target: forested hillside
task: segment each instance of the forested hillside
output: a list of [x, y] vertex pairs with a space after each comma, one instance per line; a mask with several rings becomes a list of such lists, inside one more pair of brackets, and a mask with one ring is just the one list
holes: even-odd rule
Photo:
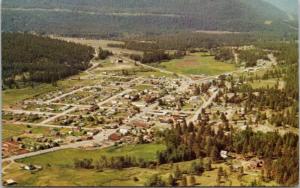
[[2, 10], [3, 18], [3, 27], [4, 31], [36, 31], [42, 33], [52, 33], [70, 35], [100, 36], [111, 37], [130, 34], [153, 34], [176, 31], [214, 30], [237, 31], [243, 32], [256, 31], [264, 31], [279, 32], [283, 33], [293, 31], [285, 21], [289, 19], [286, 13], [282, 11], [270, 4], [261, 0], [253, 0], [249, 1], [241, 0], [189, 0], [185, 1], [177, 0], [93, 0], [86, 1], [82, 0], [28, 0], [24, 1], [12, 0], [4, 0]]
[[269, 3], [274, 5], [280, 9], [288, 13], [296, 15], [298, 14], [298, 0], [265, 0], [263, 1], [269, 2]]
[[84, 70], [89, 67], [89, 62], [93, 56], [94, 50], [90, 47], [76, 44], [28, 34], [14, 33], [2, 33], [2, 37], [3, 55], [2, 59], [3, 81], [4, 85], [10, 87], [19, 87], [18, 83], [42, 82], [53, 83], [58, 80], [78, 73], [80, 71]]

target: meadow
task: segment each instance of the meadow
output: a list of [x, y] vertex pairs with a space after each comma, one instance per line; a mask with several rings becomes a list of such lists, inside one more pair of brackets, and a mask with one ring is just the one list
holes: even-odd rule
[[36, 164], [44, 166], [51, 164], [51, 166], [69, 166], [69, 167], [73, 166], [74, 159], [79, 159], [90, 158], [96, 161], [102, 156], [112, 157], [113, 156], [134, 156], [137, 158], [142, 158], [147, 161], [156, 161], [156, 152], [165, 149], [165, 146], [161, 144], [143, 144], [141, 145], [115, 146], [103, 149], [97, 150], [99, 149], [91, 150], [85, 150], [84, 152], [80, 149], [67, 149], [44, 154], [18, 160], [17, 162], [28, 164]]
[[2, 140], [4, 140], [5, 141], [14, 136], [18, 136], [22, 135], [25, 131], [30, 130], [31, 130], [33, 134], [45, 134], [49, 132], [50, 128], [42, 127], [34, 127], [30, 128], [25, 125], [6, 124], [5, 124], [2, 124]]
[[[20, 163], [11, 164], [13, 165], [5, 171], [9, 174], [9, 177], [17, 180], [19, 186], [20, 185], [27, 186], [25, 185], [37, 186], [41, 185], [54, 186], [60, 185], [61, 186], [144, 186], [147, 181], [152, 175], [157, 174], [162, 177], [163, 180], [167, 182], [169, 175], [174, 173], [176, 166], [178, 166], [183, 175], [187, 177], [187, 185], [191, 186], [189, 171], [193, 161], [182, 162], [170, 164], [165, 164], [150, 168], [145, 168], [135, 167], [118, 170], [114, 169], [105, 169], [102, 171], [98, 171], [94, 169], [75, 169], [71, 164], [70, 158], [78, 156], [81, 151], [80, 157], [94, 157], [99, 154], [104, 154], [108, 156], [117, 156], [128, 152], [129, 155], [134, 155], [142, 157], [147, 160], [151, 160], [155, 159], [155, 148], [162, 149], [160, 145], [150, 144], [145, 145], [127, 146], [116, 148], [113, 147], [101, 150], [90, 151], [70, 150], [65, 150], [58, 152], [53, 152], [56, 154], [47, 154], [16, 161], [25, 163], [40, 164], [43, 166], [43, 170], [36, 172], [30, 172], [20, 169]], [[262, 185], [259, 171], [249, 170], [245, 169], [243, 176], [239, 180], [237, 172], [230, 172], [229, 166], [224, 163], [213, 163], [211, 171], [206, 171], [201, 175], [194, 175], [195, 179], [195, 185], [200, 186], [217, 186], [217, 180], [216, 182], [219, 167], [221, 167], [228, 172], [228, 178], [221, 177], [220, 186], [232, 186], [251, 185], [254, 181], [258, 185]], [[278, 185], [272, 181], [270, 182], [263, 182], [263, 185], [274, 186]], [[176, 180], [179, 185], [181, 180]], [[7, 177], [4, 173], [4, 179]], [[203, 160], [206, 162], [207, 158]], [[49, 163], [52, 165], [45, 165]]]
[[227, 62], [221, 62], [214, 59], [214, 56], [212, 56], [207, 53], [194, 53], [184, 57], [181, 59], [177, 59], [161, 63], [160, 66], [165, 69], [172, 72], [189, 75], [198, 75], [202, 74], [209, 75], [218, 75], [223, 73], [235, 71], [237, 69], [235, 65], [231, 63]]

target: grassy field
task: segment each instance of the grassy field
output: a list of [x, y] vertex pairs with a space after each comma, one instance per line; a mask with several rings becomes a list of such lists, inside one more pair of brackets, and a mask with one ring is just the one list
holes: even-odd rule
[[[45, 186], [65, 185], [66, 186], [143, 186], [148, 179], [154, 174], [160, 175], [166, 182], [170, 174], [173, 174], [176, 164], [182, 172], [189, 171], [192, 161], [188, 162], [183, 162], [171, 164], [166, 164], [158, 166], [152, 169], [146, 168], [140, 168], [136, 167], [119, 170], [109, 169], [104, 169], [104, 171], [97, 171], [93, 169], [89, 170], [83, 169], [74, 169], [73, 167], [57, 165], [45, 166], [43, 170], [38, 172], [33, 173], [20, 169], [19, 164], [13, 164], [10, 168], [6, 170], [7, 174], [4, 174], [4, 179], [8, 178], [12, 178], [18, 182], [18, 185]], [[195, 175], [196, 185], [201, 186], [215, 186], [217, 185], [216, 181], [219, 167], [221, 167], [227, 171], [228, 175], [228, 179], [222, 178], [220, 186], [233, 186], [250, 185], [255, 180], [259, 182], [260, 172], [258, 171], [252, 171], [246, 170], [241, 180], [238, 180], [237, 176], [237, 172], [230, 173], [229, 168], [225, 163], [221, 163], [217, 164], [212, 164], [212, 171], [205, 171], [201, 176]], [[273, 182], [260, 182], [261, 185], [268, 186], [277, 186], [277, 183]], [[190, 185], [190, 175], [186, 174], [188, 181], [188, 185]], [[61, 156], [63, 161], [65, 156]], [[54, 163], [58, 159], [53, 159]], [[176, 182], [180, 185], [180, 180]], [[123, 151], [127, 150], [126, 146]], [[141, 148], [137, 148], [138, 152]]]
[[156, 71], [150, 71], [146, 72], [137, 72], [137, 76], [141, 76], [146, 77], [148, 78], [153, 76], [156, 77], [170, 77], [168, 78], [172, 77], [176, 77], [174, 75], [170, 74], [168, 74]]
[[50, 164], [53, 166], [72, 166], [75, 158], [81, 159], [86, 158], [91, 158], [94, 160], [100, 159], [98, 158], [103, 155], [108, 156], [120, 156], [122, 155], [135, 156], [138, 158], [142, 158], [146, 160], [156, 160], [156, 152], [164, 149], [166, 146], [159, 144], [145, 144], [143, 145], [132, 145], [121, 147], [123, 146], [116, 146], [103, 149], [99, 150], [87, 150], [83, 152], [81, 149], [67, 149], [40, 155], [28, 158], [18, 160], [18, 162], [29, 164], [34, 164], [45, 165]]
[[[165, 148], [164, 145], [158, 144], [146, 144], [142, 145], [133, 145], [117, 147], [118, 146], [97, 150], [92, 150], [68, 149], [19, 160], [5, 171], [4, 178], [5, 179], [11, 178], [17, 181], [19, 185], [26, 186], [24, 185], [37, 186], [44, 185], [53, 186], [68, 186], [77, 186], [122, 185], [143, 185], [148, 178], [155, 173], [155, 170], [136, 168], [130, 168], [122, 170], [117, 170], [107, 169], [102, 172], [99, 172], [95, 170], [78, 169], [74, 169], [73, 164], [73, 159], [76, 158], [80, 159], [87, 158], [92, 158], [96, 161], [101, 155], [110, 156], [117, 156], [124, 155], [135, 156], [138, 158], [142, 158], [148, 161], [156, 160], [156, 152]], [[20, 167], [21, 163], [30, 164], [37, 164], [43, 166], [43, 170], [38, 172], [32, 173], [21, 169]], [[135, 176], [140, 180], [137, 182], [133, 180]], [[46, 164], [52, 164], [50, 166]]]
[[43, 127], [36, 127], [28, 128], [27, 126], [23, 125], [5, 124], [3, 124], [2, 127], [2, 140], [6, 140], [14, 136], [18, 136], [23, 134], [25, 130], [31, 130], [33, 134], [44, 134], [49, 132], [49, 128]]
[[[64, 167], [66, 168], [56, 167], [57, 166], [46, 167], [41, 171], [31, 174], [33, 173], [20, 169], [20, 165], [13, 164], [10, 169], [6, 170], [6, 174], [4, 175], [4, 179], [11, 178], [18, 182], [18, 186], [117, 186], [115, 185], [124, 186], [140, 186], [144, 185], [146, 180], [155, 173], [155, 170], [136, 168], [130, 168], [122, 170], [106, 170], [102, 172], [99, 172], [95, 170], [78, 169], [70, 168]], [[139, 181], [134, 181], [132, 177], [137, 177]]]
[[100, 47], [107, 50], [111, 51], [115, 54], [125, 53], [130, 54], [142, 54], [142, 52], [140, 51], [131, 50], [120, 48], [113, 48], [108, 46], [108, 44], [124, 44], [124, 42], [120, 41], [110, 40], [106, 40], [88, 39], [79, 38], [61, 37], [52, 37], [54, 38], [67, 41], [73, 42], [77, 43], [94, 47], [96, 49], [98, 49]]
[[6, 140], [14, 136], [16, 136], [20, 135], [26, 130], [27, 130], [26, 126], [20, 125], [13, 125], [5, 124], [7, 125], [2, 125], [2, 140]]
[[196, 53], [187, 56], [181, 59], [172, 60], [167, 62], [164, 62], [160, 64], [163, 67], [167, 70], [172, 72], [184, 74], [190, 74], [197, 75], [201, 74], [210, 75], [216, 75], [236, 70], [236, 68], [234, 64], [216, 61], [213, 56], [211, 56], [205, 53]]
[[20, 89], [12, 89], [6, 90], [2, 92], [2, 98], [3, 106], [10, 105], [17, 103], [25, 99], [33, 97], [37, 95], [49, 92], [54, 90], [57, 88], [49, 84], [42, 84], [33, 88], [29, 87], [24, 88]]
[[77, 79], [79, 75], [75, 75], [69, 79], [61, 80], [57, 82], [57, 86], [53, 86], [52, 84], [40, 84], [34, 87], [35, 88], [29, 87], [18, 89], [11, 89], [5, 90], [2, 92], [3, 104], [4, 107], [11, 105], [13, 105], [26, 99], [32, 98], [36, 96], [44, 94], [52, 91], [65, 89], [77, 86], [86, 86], [86, 84], [94, 84], [98, 82], [97, 80], [81, 80]]

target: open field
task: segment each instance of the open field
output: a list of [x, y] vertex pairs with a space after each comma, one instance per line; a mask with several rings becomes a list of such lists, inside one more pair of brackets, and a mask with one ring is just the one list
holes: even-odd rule
[[149, 78], [147, 77], [174, 77], [173, 75], [160, 72], [156, 71], [148, 71], [146, 72], [137, 72], [137, 76], [141, 76]]
[[7, 107], [7, 106], [15, 104], [22, 101], [23, 100], [35, 97], [36, 96], [48, 93], [52, 91], [68, 89], [69, 88], [79, 86], [83, 86], [87, 84], [91, 84], [96, 83], [98, 82], [94, 80], [80, 80], [78, 76], [79, 75], [72, 77], [68, 79], [62, 80], [57, 82], [57, 86], [53, 86], [52, 84], [40, 84], [32, 88], [33, 87], [29, 87], [18, 89], [11, 89], [3, 91], [2, 95], [3, 99], [3, 107]]
[[50, 84], [41, 84], [33, 88], [29, 87], [24, 88], [20, 89], [12, 89], [6, 90], [2, 92], [3, 106], [11, 105], [19, 102], [25, 99], [33, 97], [37, 95], [46, 93], [57, 89], [56, 88]]
[[120, 54], [124, 53], [129, 54], [140, 54], [143, 52], [138, 51], [125, 49], [117, 48], [113, 48], [108, 46], [108, 44], [123, 44], [125, 43], [121, 41], [107, 40], [103, 40], [89, 39], [79, 38], [63, 37], [59, 37], [53, 36], [53, 38], [54, 38], [71, 42], [79, 43], [80, 44], [91, 46], [96, 49], [97, 49], [100, 47], [107, 50], [111, 51], [115, 54]]
[[[190, 175], [187, 174], [193, 161], [183, 162], [171, 164], [167, 164], [161, 165], [152, 169], [148, 168], [141, 168], [137, 167], [127, 168], [122, 170], [106, 169], [99, 171], [92, 169], [89, 170], [85, 169], [75, 169], [71, 166], [62, 164], [59, 165], [54, 162], [51, 166], [45, 165], [45, 161], [41, 158], [40, 161], [36, 160], [30, 161], [36, 164], [42, 164], [44, 170], [33, 173], [20, 169], [20, 164], [18, 163], [13, 164], [10, 168], [6, 170], [10, 175], [10, 176], [18, 181], [20, 185], [32, 185], [36, 186], [43, 185], [53, 186], [57, 185], [74, 186], [141, 186], [145, 185], [145, 183], [152, 175], [157, 174], [161, 176], [164, 181], [167, 181], [169, 175], [174, 173], [175, 167], [177, 164], [179, 168], [188, 179], [188, 185], [190, 185]], [[229, 167], [224, 163], [219, 163], [217, 164], [212, 164], [212, 171], [206, 171], [201, 175], [195, 175], [196, 185], [203, 186], [203, 185], [210, 186], [217, 186], [216, 181], [219, 167], [221, 167], [227, 171], [228, 175], [228, 179], [222, 178], [220, 186], [227, 186], [231, 185], [233, 186], [250, 185], [254, 181], [260, 182], [260, 172], [252, 170], [245, 170], [244, 174], [240, 180], [238, 180], [237, 172], [230, 172]], [[264, 182], [263, 185], [274, 186], [278, 185], [274, 182]], [[109, 155], [116, 155], [119, 153], [114, 151]], [[64, 156], [60, 161], [64, 161]], [[180, 185], [180, 180], [176, 182]], [[136, 151], [140, 151], [139, 147]], [[58, 161], [55, 157], [54, 161]]]
[[26, 126], [20, 125], [13, 125], [5, 124], [7, 125], [2, 125], [2, 140], [6, 140], [14, 136], [16, 136], [20, 135], [26, 130], [27, 130]]
[[205, 53], [196, 53], [184, 57], [184, 58], [161, 63], [160, 65], [166, 69], [166, 70], [182, 74], [190, 74], [197, 75], [201, 74], [210, 75], [216, 75], [221, 74], [226, 72], [230, 72], [236, 70], [236, 68], [234, 64], [227, 63], [216, 61], [213, 56], [211, 56]]
[[[18, 185], [29, 185], [33, 186], [46, 185], [51, 186], [58, 185], [62, 186], [65, 185], [74, 186], [78, 185], [85, 186], [108, 185], [143, 185], [148, 177], [154, 174], [155, 170], [136, 168], [131, 168], [124, 170], [114, 170], [108, 169], [102, 172], [99, 172], [95, 170], [77, 169], [73, 169], [73, 159], [93, 158], [95, 162], [101, 155], [110, 156], [135, 156], [138, 158], [142, 158], [147, 161], [151, 161], [156, 160], [156, 152], [164, 149], [164, 145], [158, 144], [143, 144], [145, 145], [140, 145], [120, 146], [122, 147], [114, 146], [109, 148], [98, 150], [92, 150], [68, 149], [23, 159], [16, 161], [19, 163], [12, 164], [9, 168], [5, 170], [4, 178], [14, 178], [18, 183]], [[42, 165], [44, 170], [32, 173], [21, 169], [20, 163], [29, 164]], [[133, 181], [133, 177], [137, 176], [140, 181], [137, 182]]]
[[91, 158], [97, 160], [101, 155], [110, 156], [120, 156], [122, 155], [135, 156], [138, 158], [142, 158], [146, 160], [156, 160], [156, 152], [164, 149], [166, 146], [159, 144], [146, 144], [142, 145], [137, 145], [119, 146], [115, 146], [111, 147], [101, 150], [87, 150], [83, 152], [81, 149], [69, 149], [53, 152], [19, 160], [17, 161], [19, 162], [28, 164], [32, 164], [47, 165], [48, 163], [54, 166], [72, 166], [75, 158], [81, 159], [86, 158]]
[[2, 124], [2, 140], [6, 140], [14, 136], [18, 136], [23, 134], [25, 131], [29, 131], [29, 129], [32, 133], [33, 134], [44, 134], [49, 133], [50, 128], [40, 127], [33, 127], [29, 128], [25, 125], [21, 125], [7, 124]]

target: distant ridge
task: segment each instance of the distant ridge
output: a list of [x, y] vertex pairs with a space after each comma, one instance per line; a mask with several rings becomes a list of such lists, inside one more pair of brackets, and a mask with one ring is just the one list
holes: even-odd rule
[[286, 27], [288, 16], [285, 12], [270, 4], [262, 0], [183, 0], [89, 0], [4, 0], [2, 6], [3, 31], [34, 31], [42, 33], [54, 34], [77, 35], [81, 34], [96, 35], [102, 34], [109, 36], [113, 36], [121, 34], [152, 34], [170, 32], [206, 30], [213, 31], [246, 32], [260, 31], [273, 32], [289, 32], [292, 27]]

